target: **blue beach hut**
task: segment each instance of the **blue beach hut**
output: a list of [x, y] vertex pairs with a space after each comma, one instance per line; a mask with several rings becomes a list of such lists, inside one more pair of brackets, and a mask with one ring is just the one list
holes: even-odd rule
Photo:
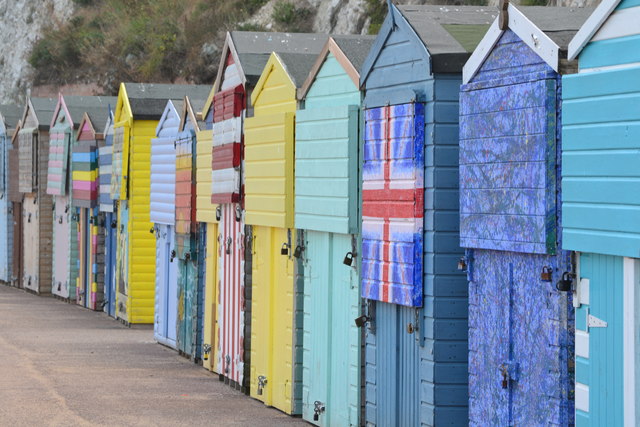
[[465, 278], [455, 267], [462, 253], [458, 241], [458, 181], [457, 168], [458, 146], [458, 97], [463, 65], [498, 13], [484, 8], [465, 6], [395, 6], [390, 3], [389, 13], [362, 68], [360, 82], [364, 95], [363, 112], [364, 122], [362, 158], [361, 249], [359, 254], [362, 295], [366, 300], [366, 317], [359, 319], [359, 324], [365, 323], [365, 424], [370, 425], [467, 425], [467, 288]]
[[637, 388], [638, 380], [637, 362], [639, 325], [637, 311], [640, 279], [640, 140], [640, 2], [632, 0], [605, 0], [596, 9], [569, 45], [568, 59], [578, 59], [578, 73], [563, 77], [562, 182], [563, 191], [562, 212], [564, 249], [576, 251], [577, 269], [573, 301], [576, 308], [575, 388], [576, 426], [616, 425], [632, 426], [640, 423]]
[[590, 14], [590, 9], [550, 7], [516, 7], [508, 5], [486, 34], [465, 66], [460, 96], [460, 243], [466, 250], [466, 258], [460, 262], [469, 278], [469, 425], [571, 425], [573, 421], [573, 386], [574, 312], [569, 291], [574, 265], [569, 252], [563, 250], [560, 215], [561, 75], [576, 72], [576, 61], [566, 61], [567, 44]]

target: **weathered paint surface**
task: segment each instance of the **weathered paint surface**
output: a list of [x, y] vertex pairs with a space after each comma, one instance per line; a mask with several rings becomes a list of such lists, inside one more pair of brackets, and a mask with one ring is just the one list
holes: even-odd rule
[[173, 348], [177, 348], [177, 341], [178, 290], [178, 262], [175, 258], [175, 233], [174, 226], [159, 224], [155, 224], [156, 236], [156, 274], [155, 307], [154, 338], [159, 342]]
[[[336, 425], [349, 426], [358, 426], [360, 417], [360, 360], [361, 354], [360, 341], [360, 331], [353, 322], [360, 314], [359, 284], [357, 267], [343, 265], [345, 253], [353, 251], [354, 242], [351, 235], [309, 231], [304, 231], [304, 320], [302, 387], [302, 412], [304, 419], [315, 424], [326, 426]], [[319, 415], [319, 421], [313, 421], [315, 401], [320, 401], [325, 407], [325, 411]]]
[[[302, 344], [301, 340], [302, 324], [302, 294], [301, 283], [296, 282], [296, 264], [290, 250], [288, 255], [281, 255], [282, 243], [295, 244], [295, 235], [293, 231], [271, 227], [253, 226], [253, 245], [252, 260], [253, 264], [252, 285], [250, 395], [289, 414], [299, 414], [301, 410], [301, 380], [300, 376]], [[259, 377], [265, 377], [267, 382], [259, 394]]]
[[180, 351], [196, 360], [201, 359], [201, 328], [199, 320], [201, 310], [198, 304], [201, 300], [198, 277], [197, 261], [198, 255], [197, 249], [195, 213], [196, 197], [195, 164], [196, 138], [195, 133], [189, 130], [180, 133], [176, 141], [175, 174], [176, 199], [175, 203], [176, 237], [176, 247], [178, 267], [178, 329], [177, 344]]
[[[640, 171], [637, 166], [640, 159], [640, 111], [638, 107], [640, 99], [640, 67], [563, 76], [563, 227], [564, 247], [571, 250], [640, 258], [640, 201], [636, 196], [640, 187]], [[590, 52], [585, 50], [580, 56], [580, 60]]]
[[18, 136], [19, 142], [19, 191], [24, 193], [22, 216], [23, 231], [22, 248], [23, 258], [22, 287], [38, 294], [51, 294], [52, 272], [52, 248], [53, 244], [52, 229], [52, 198], [46, 192], [49, 146], [49, 136], [47, 131], [41, 131], [35, 134], [38, 124], [35, 116], [29, 107], [23, 129]]
[[[585, 253], [580, 255], [580, 278], [589, 280], [588, 300], [581, 300], [582, 305], [576, 309], [576, 371], [575, 375], [576, 385], [576, 426], [623, 425], [623, 378], [624, 372], [623, 349], [623, 321], [624, 273], [622, 257]], [[607, 328], [589, 328], [588, 323], [589, 314], [607, 322]], [[586, 407], [583, 401], [585, 397], [578, 395], [586, 390]]]
[[[574, 347], [574, 312], [569, 293], [557, 291], [555, 284], [565, 271], [572, 271], [569, 254], [561, 250], [559, 212], [561, 196], [559, 191], [560, 141], [560, 112], [556, 106], [560, 95], [560, 84], [556, 74], [511, 31], [507, 31], [501, 38], [472, 82], [462, 87], [460, 128], [461, 242], [468, 248], [467, 257], [469, 284], [469, 415], [471, 425], [569, 424], [573, 422], [573, 377], [569, 367]], [[484, 232], [492, 223], [497, 241], [492, 241]], [[544, 281], [541, 276], [544, 268], [550, 268], [551, 281]], [[494, 221], [492, 217], [509, 218], [507, 222]], [[506, 387], [502, 386], [503, 372], [507, 375]], [[465, 222], [475, 214], [477, 221]], [[488, 195], [483, 188], [495, 190]]]
[[387, 17], [371, 52], [375, 55], [368, 74], [361, 75], [361, 86], [365, 91], [365, 108], [373, 108], [416, 101], [425, 102], [424, 183], [424, 242], [423, 309], [368, 300], [367, 311], [372, 320], [366, 328], [365, 361], [365, 421], [367, 425], [468, 425], [467, 360], [467, 284], [463, 275], [456, 270], [456, 261], [462, 254], [459, 244], [458, 183], [458, 100], [461, 74], [432, 74], [428, 52], [411, 27], [397, 10], [393, 9], [395, 24]]
[[411, 306], [421, 306], [423, 302], [422, 276], [423, 272], [424, 186], [424, 105], [417, 103], [367, 109], [365, 113], [365, 127], [362, 177], [362, 296], [369, 299]]

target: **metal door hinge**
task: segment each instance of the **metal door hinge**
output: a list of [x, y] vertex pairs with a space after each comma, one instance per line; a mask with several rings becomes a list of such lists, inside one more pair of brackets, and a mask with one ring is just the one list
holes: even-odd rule
[[588, 316], [588, 327], [591, 328], [604, 328], [608, 327], [608, 323], [607, 322], [596, 317], [590, 314]]

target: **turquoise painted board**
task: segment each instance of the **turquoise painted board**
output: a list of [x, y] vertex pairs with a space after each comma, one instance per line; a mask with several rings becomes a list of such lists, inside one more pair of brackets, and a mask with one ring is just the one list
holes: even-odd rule
[[296, 124], [295, 177], [295, 228], [348, 234], [355, 232], [359, 226], [357, 214], [358, 144], [359, 109], [357, 105], [311, 108], [307, 105], [307, 109], [298, 111]]
[[[576, 310], [576, 426], [623, 426], [623, 420], [623, 304], [623, 294], [624, 282], [622, 257], [583, 253], [580, 257], [580, 277], [589, 280], [589, 293], [588, 302]], [[588, 327], [588, 315], [607, 322], [607, 327]], [[586, 343], [587, 347], [583, 348], [580, 343]]]
[[640, 90], [640, 66], [631, 68], [573, 75], [563, 78], [563, 168], [562, 182], [563, 188], [563, 236], [565, 249], [621, 256], [640, 257], [640, 200], [637, 196], [640, 190]]
[[[304, 262], [304, 305], [303, 374], [303, 418], [318, 425], [327, 426], [358, 426], [360, 415], [360, 332], [353, 322], [360, 314], [359, 281], [356, 267], [343, 264], [344, 255], [352, 250], [355, 243], [349, 235], [309, 231], [304, 233], [305, 249]], [[325, 407], [325, 412], [319, 413], [318, 421], [313, 421], [316, 401]]]

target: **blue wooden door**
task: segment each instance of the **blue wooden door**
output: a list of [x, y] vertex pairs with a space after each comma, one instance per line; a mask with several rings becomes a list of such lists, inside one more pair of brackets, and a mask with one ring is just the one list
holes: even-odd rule
[[[624, 266], [622, 257], [585, 253], [580, 256], [580, 277], [589, 281], [588, 290], [582, 287], [581, 291], [583, 304], [576, 310], [576, 426], [623, 426], [623, 370], [624, 366], [623, 353], [623, 312]], [[585, 290], [588, 294], [585, 300], [584, 294]]]
[[115, 285], [116, 263], [116, 222], [116, 215], [109, 211], [105, 216], [104, 230], [105, 234], [105, 310], [110, 317], [115, 317], [115, 310], [116, 290]]
[[[568, 425], [573, 416], [571, 395], [572, 381], [569, 365], [572, 355], [573, 339], [570, 333], [573, 311], [567, 292], [559, 292], [555, 286], [562, 272], [570, 271], [569, 256], [565, 254], [555, 256], [484, 250], [473, 250], [472, 270], [469, 288], [469, 380], [473, 393], [470, 398], [470, 416], [472, 425], [520, 426], [525, 425]], [[546, 267], [552, 270], [552, 281], [542, 281], [541, 273]]]
[[156, 225], [156, 314], [154, 333], [156, 340], [161, 343], [176, 348], [178, 294], [177, 289], [177, 269], [178, 261], [175, 257], [173, 227], [168, 225]]

